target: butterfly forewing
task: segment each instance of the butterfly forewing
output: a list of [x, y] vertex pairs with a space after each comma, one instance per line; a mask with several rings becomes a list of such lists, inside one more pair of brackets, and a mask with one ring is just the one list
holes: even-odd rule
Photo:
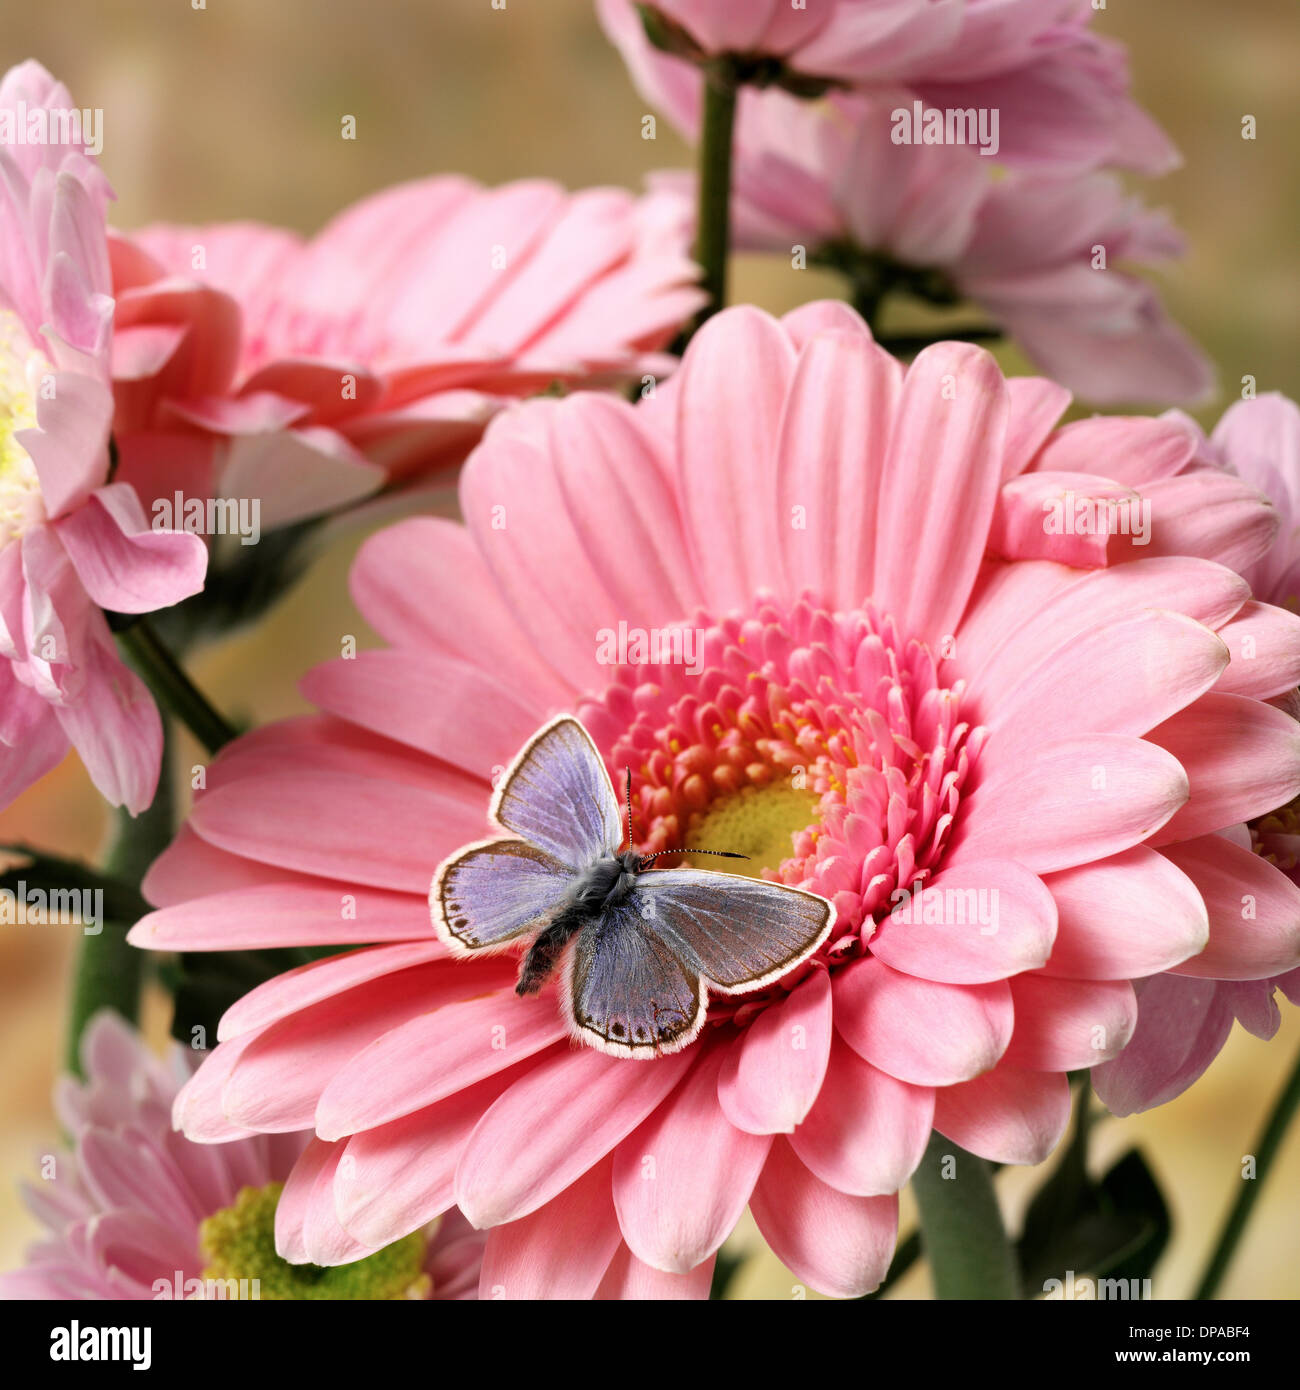
[[685, 968], [665, 942], [654, 935], [630, 898], [607, 907], [599, 921], [577, 939], [573, 950], [569, 1005], [574, 1024], [586, 1040], [615, 1055], [648, 1057], [682, 1048], [695, 1037], [703, 1023], [704, 1003], [697, 972]]
[[572, 869], [581, 870], [601, 855], [616, 853], [623, 840], [620, 809], [603, 762], [585, 728], [570, 716], [562, 716], [538, 731], [507, 772], [493, 800], [491, 815], [502, 827], [526, 839]]
[[468, 846], [443, 864], [434, 879], [430, 895], [432, 918], [439, 935], [467, 949], [489, 949], [541, 928], [562, 906], [572, 886], [573, 872], [550, 855], [522, 841], [501, 839]]
[[685, 868], [643, 873], [629, 897], [646, 930], [671, 950], [689, 973], [699, 973], [723, 992], [740, 992], [770, 983], [813, 953], [828, 936], [836, 911], [827, 900], [795, 888], [732, 874]]

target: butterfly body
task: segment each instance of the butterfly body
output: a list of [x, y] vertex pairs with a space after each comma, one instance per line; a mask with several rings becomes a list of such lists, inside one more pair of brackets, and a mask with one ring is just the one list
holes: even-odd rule
[[536, 993], [559, 964], [565, 948], [575, 935], [598, 924], [605, 912], [628, 895], [636, 881], [642, 857], [633, 851], [624, 854], [602, 856], [589, 867], [573, 888], [571, 901], [539, 933], [522, 961], [516, 991], [520, 996]]
[[539, 730], [512, 763], [493, 798], [490, 817], [509, 836], [469, 844], [441, 864], [430, 887], [433, 928], [454, 954], [502, 950], [528, 941], [515, 989], [519, 995], [535, 994], [557, 973], [565, 1018], [577, 1038], [615, 1056], [650, 1058], [688, 1046], [704, 1025], [708, 991], [739, 995], [763, 988], [810, 957], [829, 936], [835, 911], [829, 901], [800, 889], [738, 875], [688, 868], [645, 871], [653, 858], [625, 848], [619, 806], [606, 768], [584, 727], [570, 716], [560, 716]]

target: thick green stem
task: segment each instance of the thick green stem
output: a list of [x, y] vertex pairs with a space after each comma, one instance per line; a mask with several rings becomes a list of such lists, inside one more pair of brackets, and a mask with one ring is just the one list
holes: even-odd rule
[[1241, 1189], [1224, 1223], [1210, 1260], [1193, 1297], [1202, 1300], [1214, 1298], [1233, 1258], [1271, 1166], [1300, 1104], [1300, 1058], [1299, 1056], [1252, 1150], [1255, 1161], [1254, 1179], [1243, 1179]]
[[931, 1270], [935, 1296], [940, 1299], [1018, 1299], [1020, 1294], [1017, 1260], [1003, 1224], [989, 1165], [935, 1132], [911, 1183], [919, 1208], [922, 1243]]
[[696, 328], [725, 305], [727, 296], [727, 271], [730, 246], [730, 209], [734, 126], [738, 91], [735, 74], [730, 65], [722, 60], [705, 70], [703, 118], [699, 150], [697, 212], [696, 258], [703, 270], [702, 286], [710, 298], [696, 317]]
[[[138, 1021], [146, 953], [127, 944], [126, 934], [135, 921], [109, 917], [107, 909], [98, 935], [81, 935], [74, 972], [70, 1011], [66, 1033], [65, 1066], [80, 1075], [79, 1043], [86, 1023], [99, 1009], [112, 1008], [130, 1022]], [[168, 845], [174, 830], [174, 798], [170, 774], [170, 758], [165, 745], [157, 792], [151, 805], [137, 817], [118, 811], [115, 835], [105, 869], [113, 879], [137, 888], [151, 862]]]
[[219, 713], [193, 683], [146, 619], [142, 618], [118, 633], [118, 639], [124, 650], [163, 707], [178, 718], [195, 736], [209, 753], [213, 753], [236, 736], [236, 731]]

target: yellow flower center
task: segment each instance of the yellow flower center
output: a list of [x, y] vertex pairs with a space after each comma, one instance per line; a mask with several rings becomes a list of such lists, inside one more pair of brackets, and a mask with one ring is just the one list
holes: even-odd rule
[[762, 878], [764, 869], [775, 871], [794, 854], [794, 836], [817, 823], [818, 796], [812, 792], [784, 781], [764, 786], [747, 785], [736, 794], [714, 802], [706, 812], [692, 819], [685, 838], [686, 850], [723, 850], [746, 855], [748, 860], [723, 863], [711, 856], [686, 854], [686, 861], [693, 866]]
[[200, 1250], [207, 1263], [202, 1276], [205, 1281], [247, 1281], [250, 1291], [257, 1280], [257, 1293], [249, 1295], [266, 1300], [398, 1300], [427, 1298], [432, 1284], [423, 1267], [426, 1253], [425, 1237], [418, 1231], [357, 1262], [335, 1267], [290, 1264], [276, 1253], [274, 1230], [275, 1212], [284, 1184], [273, 1183], [261, 1188], [243, 1187], [233, 1204], [209, 1217], [199, 1227]]
[[27, 527], [43, 518], [44, 512], [37, 473], [31, 458], [15, 436], [22, 431], [35, 427], [37, 423], [35, 399], [31, 386], [32, 368], [43, 365], [43, 357], [29, 348], [25, 330], [12, 311], [0, 311], [0, 549], [20, 537]]

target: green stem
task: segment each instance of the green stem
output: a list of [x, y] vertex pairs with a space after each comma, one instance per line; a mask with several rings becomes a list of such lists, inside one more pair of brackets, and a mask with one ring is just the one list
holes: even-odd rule
[[141, 618], [117, 634], [120, 643], [161, 704], [191, 731], [209, 753], [213, 753], [236, 736], [236, 731], [218, 712], [190, 679], [146, 619]]
[[[79, 1043], [86, 1024], [97, 1011], [104, 1008], [114, 1009], [132, 1024], [138, 1020], [146, 954], [127, 943], [125, 935], [136, 919], [109, 918], [106, 910], [99, 934], [81, 936], [74, 972], [70, 1011], [66, 1033], [65, 1066], [80, 1076]], [[107, 859], [106, 871], [113, 879], [133, 886], [139, 885], [149, 865], [168, 844], [174, 831], [174, 799], [170, 771], [170, 757], [165, 741], [157, 793], [151, 805], [137, 817], [118, 811], [115, 837]]]
[[1193, 1297], [1201, 1301], [1215, 1297], [1247, 1225], [1260, 1192], [1290, 1124], [1300, 1106], [1300, 1056], [1296, 1062], [1252, 1150], [1256, 1163], [1254, 1180], [1243, 1179], [1241, 1190], [1226, 1219], [1204, 1273]]
[[[1020, 1297], [1019, 1278], [1015, 1255], [1004, 1228], [989, 1165], [935, 1132], [911, 1183], [919, 1208], [922, 1243], [931, 1269], [935, 1294], [938, 1299], [1016, 1299]], [[952, 1176], [944, 1177], [946, 1158], [953, 1158]]]
[[726, 304], [727, 295], [727, 271], [730, 246], [730, 209], [734, 128], [738, 90], [734, 70], [724, 59], [705, 69], [703, 118], [699, 151], [696, 258], [703, 271], [702, 284], [709, 299], [694, 322], [697, 328]]

